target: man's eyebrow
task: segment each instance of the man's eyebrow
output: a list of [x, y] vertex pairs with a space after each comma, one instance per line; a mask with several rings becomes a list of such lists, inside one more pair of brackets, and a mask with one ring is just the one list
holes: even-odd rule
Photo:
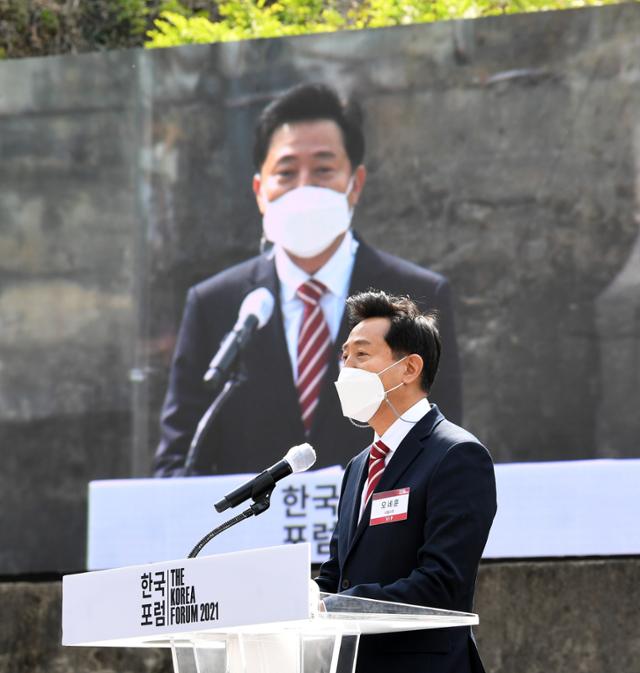
[[349, 341], [345, 342], [342, 346], [342, 351], [344, 351], [347, 347], [349, 343], [356, 345], [370, 345], [371, 343], [370, 341], [363, 337], [359, 337], [361, 338], [357, 338], [350, 342]]
[[[336, 153], [328, 149], [323, 149], [315, 152], [312, 155], [314, 159], [334, 159], [337, 155]], [[288, 154], [284, 154], [276, 159], [275, 165], [283, 163], [289, 163], [297, 161], [299, 158], [298, 154], [294, 152]]]
[[296, 155], [291, 154], [287, 154], [289, 155], [284, 155], [278, 158], [274, 165], [277, 167], [278, 166], [282, 164], [287, 164], [294, 163], [297, 159]]
[[318, 151], [313, 153], [313, 157], [319, 159], [334, 158], [338, 155], [336, 153], [330, 150], [320, 150]]

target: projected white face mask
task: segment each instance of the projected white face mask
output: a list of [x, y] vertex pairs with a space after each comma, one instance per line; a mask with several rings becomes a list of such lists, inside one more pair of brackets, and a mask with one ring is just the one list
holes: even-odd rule
[[273, 201], [264, 198], [265, 206], [263, 217], [263, 229], [265, 238], [275, 244], [279, 245], [285, 250], [298, 257], [305, 258], [313, 257], [323, 252], [341, 234], [347, 231], [351, 222], [352, 213], [348, 201], [353, 182], [353, 177], [345, 193], [322, 187], [302, 186], [287, 192]]
[[353, 367], [343, 367], [335, 384], [344, 416], [363, 423], [368, 422], [375, 414], [386, 397], [388, 393], [402, 386], [403, 382], [386, 391], [379, 376], [408, 357], [406, 356], [377, 373]]

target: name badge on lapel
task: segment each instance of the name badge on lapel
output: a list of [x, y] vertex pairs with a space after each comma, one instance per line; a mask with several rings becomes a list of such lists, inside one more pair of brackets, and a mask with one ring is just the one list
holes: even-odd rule
[[373, 494], [372, 501], [370, 526], [405, 520], [407, 517], [410, 488], [404, 488], [395, 490]]

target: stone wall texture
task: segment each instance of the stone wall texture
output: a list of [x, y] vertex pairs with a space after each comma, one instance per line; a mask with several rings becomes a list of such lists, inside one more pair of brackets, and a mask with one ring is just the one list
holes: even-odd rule
[[[488, 673], [640, 673], [640, 635], [637, 628], [637, 586], [640, 573], [640, 559], [628, 559], [508, 563], [500, 562], [481, 566], [478, 582], [475, 610], [480, 616], [480, 626], [475, 629], [479, 649]], [[0, 673], [172, 673], [171, 658], [166, 650], [153, 649], [85, 648], [61, 648], [61, 586], [59, 582], [27, 583], [0, 583], [0, 601], [3, 607], [3, 618], [0, 622]]]
[[84, 565], [87, 482], [92, 479], [147, 475], [157, 438], [157, 419], [186, 290], [190, 284], [257, 252], [260, 224], [251, 189], [251, 127], [262, 106], [276, 93], [301, 80], [323, 80], [358, 96], [366, 112], [368, 182], [354, 225], [369, 242], [447, 275], [452, 282], [464, 373], [465, 424], [489, 446], [497, 462], [640, 456], [640, 237], [640, 7], [636, 4], [387, 29], [153, 51], [138, 50], [0, 63], [0, 437], [4, 465], [0, 475], [0, 574], [78, 570]]

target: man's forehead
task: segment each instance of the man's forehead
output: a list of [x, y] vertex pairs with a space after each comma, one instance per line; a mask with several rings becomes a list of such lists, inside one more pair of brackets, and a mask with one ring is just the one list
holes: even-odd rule
[[269, 145], [268, 154], [273, 156], [275, 154], [279, 155], [300, 152], [316, 153], [320, 152], [336, 154], [346, 153], [342, 133], [336, 122], [328, 119], [288, 122], [276, 128], [273, 133]]
[[344, 348], [351, 345], [377, 345], [386, 344], [385, 337], [390, 326], [390, 322], [388, 318], [379, 317], [375, 318], [370, 318], [363, 320], [354, 326], [349, 335], [343, 347]]

